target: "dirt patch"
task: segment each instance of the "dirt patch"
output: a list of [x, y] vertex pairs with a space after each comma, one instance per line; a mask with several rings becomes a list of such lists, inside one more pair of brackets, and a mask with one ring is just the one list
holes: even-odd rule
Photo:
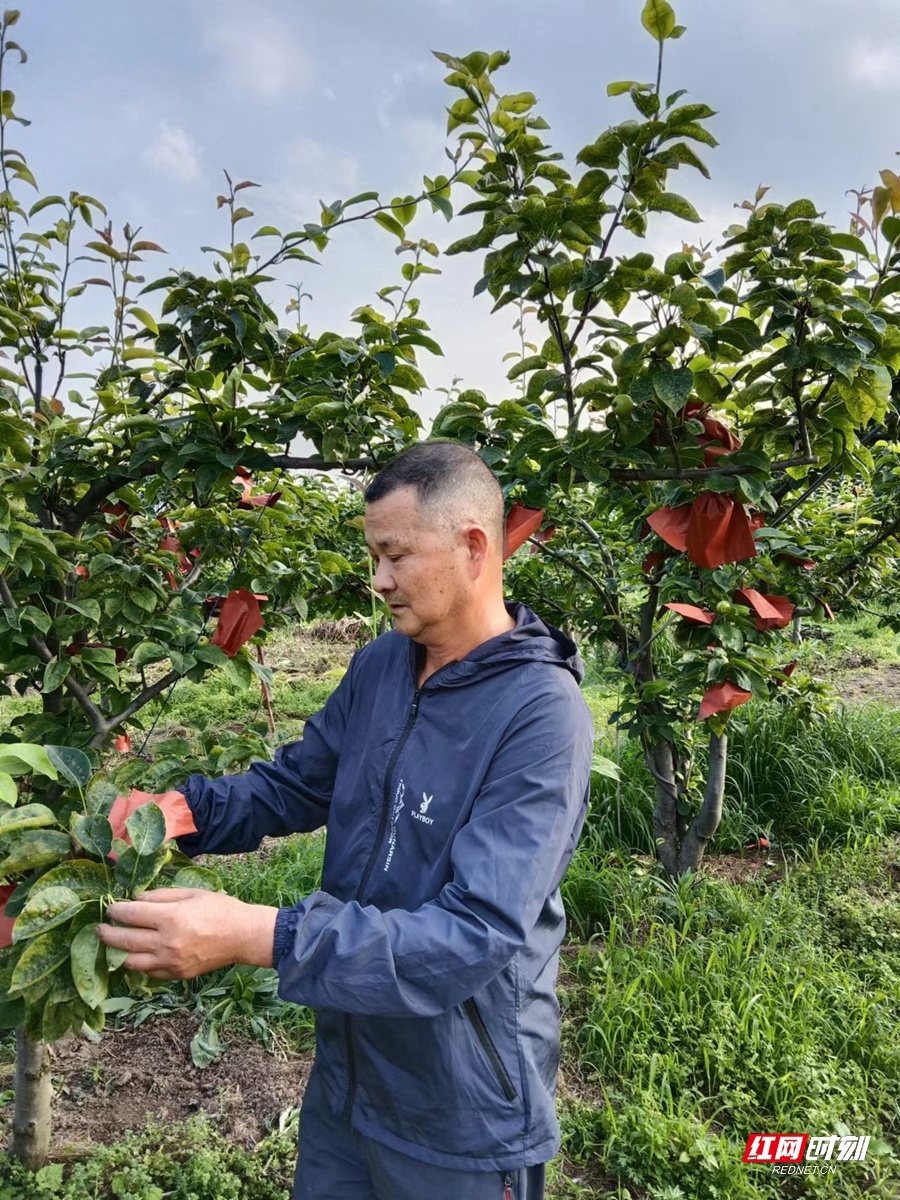
[[[137, 1029], [107, 1030], [98, 1044], [70, 1036], [53, 1046], [53, 1153], [67, 1155], [90, 1143], [113, 1144], [130, 1129], [140, 1129], [151, 1119], [172, 1123], [205, 1111], [229, 1140], [249, 1147], [257, 1143], [284, 1108], [299, 1105], [312, 1063], [311, 1057], [270, 1055], [260, 1042], [227, 1036], [228, 1048], [221, 1060], [201, 1071], [192, 1064], [189, 1046], [198, 1024], [198, 1018], [185, 1012], [149, 1019]], [[4, 1141], [12, 1113], [10, 1105], [0, 1113], [0, 1141]]]
[[748, 850], [741, 854], [736, 853], [711, 855], [704, 858], [701, 865], [701, 874], [705, 877], [740, 884], [760, 879], [766, 882], [775, 882], [783, 877], [783, 863], [765, 850]]
[[888, 664], [877, 668], [857, 671], [839, 676], [833, 682], [836, 691], [846, 704], [851, 705], [876, 702], [890, 707], [900, 707], [900, 665]]

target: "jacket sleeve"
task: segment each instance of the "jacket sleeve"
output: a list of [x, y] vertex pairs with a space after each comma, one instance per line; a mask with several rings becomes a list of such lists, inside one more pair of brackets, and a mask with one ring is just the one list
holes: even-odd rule
[[255, 850], [263, 838], [283, 836], [295, 832], [308, 832], [326, 824], [340, 751], [352, 697], [353, 663], [322, 709], [306, 720], [301, 740], [279, 748], [271, 762], [255, 762], [246, 773], [209, 779], [202, 775], [192, 775], [182, 789], [199, 832], [178, 838], [178, 846], [186, 855], [239, 853]]
[[316, 891], [293, 908], [280, 910], [275, 931], [274, 957], [281, 998], [310, 1007], [381, 1016], [433, 1017], [472, 996], [498, 974], [525, 943], [560, 882], [577, 843], [587, 808], [594, 725], [581, 695], [575, 689], [535, 696], [518, 714], [499, 747], [469, 819], [456, 836], [452, 851], [452, 877], [437, 897], [415, 911], [378, 909]]

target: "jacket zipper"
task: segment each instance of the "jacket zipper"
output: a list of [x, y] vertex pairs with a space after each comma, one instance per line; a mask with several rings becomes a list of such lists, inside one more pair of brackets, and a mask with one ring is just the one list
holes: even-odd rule
[[503, 1064], [491, 1039], [474, 999], [465, 1000], [463, 1007], [474, 1029], [489, 1060], [495, 1075], [507, 1101], [511, 1102], [517, 1099], [517, 1092]]
[[503, 1180], [504, 1192], [503, 1200], [513, 1200], [512, 1193], [512, 1178], [510, 1174], [506, 1173]]
[[[390, 758], [386, 773], [382, 809], [380, 816], [378, 829], [371, 852], [355, 895], [356, 901], [361, 903], [379, 853], [386, 829], [391, 805], [390, 803], [394, 769], [416, 719], [423, 688], [418, 688], [415, 693], [411, 705], [406, 725]], [[348, 1121], [352, 1111], [357, 1084], [352, 1035], [352, 1016], [347, 1012], [344, 1022], [349, 1077], [347, 1097], [344, 1108], [344, 1117]]]

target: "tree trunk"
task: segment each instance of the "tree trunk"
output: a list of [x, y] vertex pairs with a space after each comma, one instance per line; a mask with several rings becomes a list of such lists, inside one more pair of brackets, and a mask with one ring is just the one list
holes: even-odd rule
[[17, 1050], [15, 1080], [15, 1104], [10, 1152], [32, 1171], [39, 1169], [48, 1157], [51, 1126], [51, 1105], [52, 1095], [49, 1047], [43, 1042], [33, 1042], [26, 1038], [24, 1030], [20, 1027], [17, 1031]]
[[673, 877], [689, 870], [696, 871], [699, 867], [707, 844], [716, 833], [721, 819], [727, 758], [727, 734], [710, 734], [709, 768], [704, 798], [700, 811], [687, 827], [677, 811], [680, 796], [673, 746], [664, 740], [653, 745], [645, 744], [645, 760], [655, 782], [656, 800], [653, 823], [658, 857], [666, 873]]
[[677, 813], [678, 795], [672, 746], [666, 740], [645, 746], [645, 760], [654, 778], [656, 795], [653, 823], [658, 856], [666, 872], [672, 876], [678, 873], [679, 846]]
[[715, 834], [721, 819], [724, 794], [725, 773], [727, 761], [727, 733], [718, 734], [712, 733], [710, 738], [709, 766], [704, 799], [700, 811], [691, 823], [682, 839], [678, 857], [678, 871], [697, 870], [700, 864], [707, 844]]

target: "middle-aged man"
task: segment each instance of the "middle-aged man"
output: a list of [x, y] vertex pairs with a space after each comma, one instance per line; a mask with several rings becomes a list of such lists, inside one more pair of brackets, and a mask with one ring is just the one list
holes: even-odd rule
[[182, 789], [198, 832], [179, 839], [187, 854], [249, 852], [264, 838], [327, 827], [322, 888], [287, 909], [250, 905], [220, 894], [164, 888], [136, 901], [111, 904], [102, 938], [130, 952], [126, 965], [161, 978], [190, 977], [233, 962], [276, 967], [281, 997], [316, 1010], [317, 1058], [303, 1102], [295, 1198], [317, 1200], [541, 1200], [545, 1164], [559, 1148], [554, 1096], [560, 1046], [555, 983], [565, 920], [558, 888], [582, 829], [589, 792], [593, 723], [578, 686], [584, 672], [573, 642], [520, 603], [503, 602], [503, 498], [496, 478], [475, 452], [452, 442], [428, 442], [409, 449], [381, 471], [366, 491], [366, 540], [377, 566], [374, 585], [392, 610], [395, 628], [361, 649], [323, 709], [307, 721], [302, 738], [242, 775], [211, 780], [193, 775]]

